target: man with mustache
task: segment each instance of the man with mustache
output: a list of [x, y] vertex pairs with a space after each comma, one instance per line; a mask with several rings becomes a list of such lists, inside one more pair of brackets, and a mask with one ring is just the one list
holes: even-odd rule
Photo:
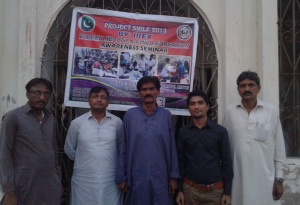
[[61, 193], [60, 170], [58, 163], [58, 151], [56, 145], [54, 123], [54, 119], [51, 112], [45, 108], [49, 101], [53, 88], [51, 82], [43, 78], [34, 78], [27, 83], [26, 87], [26, 95], [29, 101], [24, 105], [8, 112], [3, 116], [3, 120], [1, 125], [0, 140], [0, 181], [4, 194], [4, 198], [1, 204], [8, 205], [15, 205], [19, 204], [26, 205], [59, 205]]
[[116, 180], [121, 191], [126, 192], [125, 205], [174, 205], [173, 196], [177, 187], [177, 181], [179, 174], [176, 147], [171, 116], [171, 113], [166, 109], [157, 106], [156, 100], [160, 92], [160, 84], [159, 79], [155, 76], [143, 76], [137, 83], [137, 89], [142, 102], [140, 106], [130, 109], [126, 112], [123, 120], [124, 128], [124, 139], [122, 143]]
[[280, 204], [280, 199], [283, 193], [283, 171], [285, 167], [286, 156], [282, 129], [279, 117], [278, 109], [272, 105], [258, 99], [257, 96], [261, 89], [260, 80], [256, 72], [249, 71], [244, 71], [237, 77], [237, 90], [242, 99], [238, 102], [232, 105], [226, 110], [224, 124], [228, 131], [231, 148], [231, 153], [233, 162], [234, 176], [232, 188], [232, 205], [253, 205]]

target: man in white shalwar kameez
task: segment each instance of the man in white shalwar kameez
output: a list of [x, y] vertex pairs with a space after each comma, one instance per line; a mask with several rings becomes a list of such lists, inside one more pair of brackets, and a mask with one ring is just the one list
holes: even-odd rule
[[237, 79], [238, 92], [241, 97], [241, 101], [230, 106], [226, 111], [224, 125], [228, 131], [231, 148], [231, 153], [233, 162], [234, 176], [232, 188], [232, 205], [274, 205], [281, 204], [280, 199], [283, 193], [283, 171], [285, 167], [286, 156], [282, 129], [279, 117], [278, 110], [272, 105], [257, 99], [257, 95], [260, 90], [260, 80], [256, 72], [246, 71], [241, 73]]
[[123, 134], [123, 127], [121, 119], [107, 112], [106, 109], [109, 103], [109, 94], [106, 88], [98, 86], [91, 88], [88, 99], [91, 110], [87, 113], [73, 120], [70, 125], [66, 139], [64, 150], [71, 160], [74, 160], [74, 165], [71, 186], [71, 205], [121, 205], [121, 194], [115, 182], [116, 165], [119, 148], [119, 144]]

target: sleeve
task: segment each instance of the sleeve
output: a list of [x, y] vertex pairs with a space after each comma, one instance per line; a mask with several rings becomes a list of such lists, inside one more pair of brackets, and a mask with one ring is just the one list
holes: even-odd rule
[[222, 134], [221, 148], [221, 152], [222, 170], [223, 178], [225, 186], [224, 189], [224, 194], [227, 195], [231, 195], [232, 182], [233, 178], [233, 169], [231, 156], [230, 151], [230, 146], [229, 142], [228, 133], [226, 129], [224, 128], [222, 131], [221, 136]]
[[124, 137], [123, 124], [121, 120], [119, 119], [118, 118], [117, 125], [117, 146], [118, 155], [119, 157], [120, 153], [121, 142]]
[[179, 173], [178, 160], [175, 136], [172, 121], [172, 116], [170, 112], [169, 117], [169, 130], [170, 142], [171, 150], [170, 169], [170, 178], [177, 179], [181, 178], [180, 177]]
[[222, 119], [221, 125], [227, 129], [227, 133], [228, 131], [228, 111], [226, 108], [225, 113]]
[[126, 146], [127, 148], [126, 133], [126, 127], [127, 119], [126, 114], [128, 113], [125, 113], [123, 120], [123, 125], [122, 129], [123, 131], [123, 135], [120, 136], [119, 147], [119, 152], [117, 162], [116, 181], [117, 184], [120, 184], [127, 181], [126, 166], [127, 151]]
[[168, 66], [167, 68], [168, 72], [176, 72], [176, 68], [173, 67], [175, 66]]
[[64, 148], [64, 150], [67, 156], [72, 160], [76, 159], [75, 158], [76, 148], [77, 147], [78, 133], [79, 125], [77, 125], [76, 121], [73, 120], [70, 125], [66, 138]]
[[14, 176], [15, 172], [14, 167], [14, 161], [13, 157], [14, 143], [18, 128], [18, 124], [16, 119], [13, 113], [10, 113], [3, 117], [0, 134], [0, 181], [3, 191], [6, 192], [14, 191], [15, 187], [14, 186]]
[[54, 125], [53, 132], [53, 142], [52, 144], [55, 156], [55, 163], [56, 171], [58, 175], [60, 178], [61, 180], [61, 170], [59, 160], [59, 154], [58, 141], [59, 141], [57, 137], [56, 136], [56, 128]]
[[285, 165], [286, 159], [286, 154], [284, 140], [282, 128], [279, 116], [279, 115], [276, 111], [276, 117], [273, 118], [276, 119], [275, 128], [275, 138], [274, 136], [275, 144], [274, 157], [275, 169], [275, 173], [276, 177], [281, 178], [283, 178], [283, 172], [286, 168], [286, 163]]
[[179, 192], [182, 192], [183, 190], [184, 173], [185, 161], [186, 163], [185, 154], [185, 148], [183, 136], [182, 132], [182, 128], [179, 132], [177, 142], [179, 165], [180, 177], [178, 189]]

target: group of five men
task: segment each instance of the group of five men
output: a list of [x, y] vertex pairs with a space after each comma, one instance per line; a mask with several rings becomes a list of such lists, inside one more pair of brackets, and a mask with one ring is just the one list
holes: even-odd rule
[[[279, 204], [283, 191], [283, 171], [285, 164], [285, 150], [281, 125], [277, 108], [256, 98], [261, 88], [259, 77], [255, 72], [245, 71], [237, 77], [237, 88], [242, 100], [226, 109], [223, 127], [208, 118], [208, 114], [210, 106], [209, 99], [204, 92], [195, 90], [189, 93], [187, 100], [187, 107], [191, 115], [190, 122], [181, 128], [176, 139], [173, 129], [172, 115], [169, 111], [157, 105], [156, 100], [160, 93], [160, 83], [157, 77], [144, 76], [137, 83], [137, 88], [141, 101], [141, 105], [130, 109], [126, 112], [123, 121], [106, 110], [109, 103], [109, 93], [105, 87], [96, 86], [91, 89], [88, 98], [90, 108], [89, 112], [73, 120], [68, 130], [64, 149], [69, 158], [74, 161], [70, 200], [72, 205], [173, 205], [175, 201], [179, 205], [221, 204], [246, 205], [254, 204], [258, 205]], [[0, 181], [4, 194], [1, 204], [8, 205], [60, 205], [60, 172], [57, 159], [57, 151], [54, 135], [54, 121], [50, 112], [45, 109], [52, 91], [52, 83], [42, 78], [35, 78], [26, 85], [28, 103], [5, 114], [1, 125], [0, 142]]]

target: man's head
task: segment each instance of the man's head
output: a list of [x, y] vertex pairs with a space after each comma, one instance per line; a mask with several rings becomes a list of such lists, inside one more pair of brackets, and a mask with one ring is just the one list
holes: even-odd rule
[[155, 59], [155, 55], [153, 54], [151, 54], [150, 57], [150, 59]]
[[53, 89], [51, 82], [46, 79], [42, 78], [34, 78], [27, 83], [25, 87], [27, 92], [26, 93], [27, 98], [30, 105], [33, 110], [42, 110], [47, 105]]
[[250, 71], [244, 71], [238, 76], [237, 81], [237, 87], [239, 94], [242, 98], [243, 101], [256, 101], [257, 97], [257, 95], [259, 92], [261, 88], [260, 83], [260, 79], [257, 73]]
[[239, 83], [244, 80], [247, 79], [254, 81], [255, 81], [255, 82], [259, 87], [260, 85], [260, 79], [257, 73], [252, 71], [246, 71], [242, 72], [238, 77], [237, 80], [236, 84], [237, 82], [237, 86], [239, 86]]
[[207, 113], [209, 109], [209, 99], [206, 94], [202, 91], [198, 90], [194, 90], [188, 94], [187, 101], [187, 103], [188, 109], [193, 119], [194, 118], [202, 118], [207, 116]]
[[160, 91], [160, 83], [159, 79], [155, 76], [143, 76], [137, 83], [137, 89], [143, 103], [156, 103], [156, 99], [159, 95]]
[[92, 88], [91, 88], [89, 93], [88, 102], [91, 108], [91, 110], [98, 111], [105, 111], [109, 103], [109, 94], [108, 90], [104, 87], [100, 86], [96, 86]]

